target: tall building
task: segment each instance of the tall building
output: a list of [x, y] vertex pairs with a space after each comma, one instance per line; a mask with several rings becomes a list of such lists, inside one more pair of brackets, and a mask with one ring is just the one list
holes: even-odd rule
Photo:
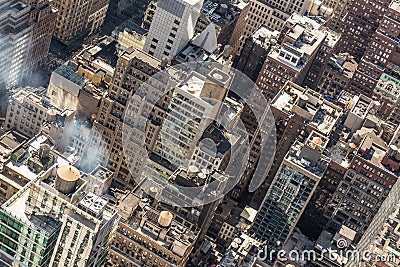
[[398, 244], [400, 241], [399, 226], [400, 228], [400, 210], [399, 201], [389, 201], [388, 211], [377, 213], [383, 220], [368, 229], [365, 236], [362, 241], [371, 242], [363, 244], [370, 247], [365, 247], [370, 253], [371, 257], [364, 262], [362, 262], [360, 266], [365, 267], [372, 267], [384, 262], [386, 266], [391, 267], [400, 266], [400, 250]]
[[[93, 81], [100, 80], [99, 85], [106, 78], [106, 74], [103, 70], [96, 73], [90, 73], [89, 67], [79, 65], [72, 61], [68, 61], [52, 72], [49, 83], [47, 94], [50, 101], [50, 104], [62, 110], [66, 109], [75, 111], [79, 116], [89, 118], [92, 116], [97, 114], [101, 97], [106, 90], [105, 88], [92, 83], [89, 79], [92, 78]], [[105, 67], [109, 70], [108, 66]]]
[[385, 13], [389, 4], [392, 1], [386, 0], [368, 1], [362, 0], [353, 0], [350, 5], [347, 13], [343, 19], [343, 21], [340, 25], [342, 36], [337, 52], [347, 52], [354, 56], [357, 62], [359, 62], [363, 56], [371, 40], [371, 39], [379, 25], [380, 21]]
[[[0, 160], [0, 168], [3, 170], [0, 174], [0, 203], [1, 205], [5, 202], [10, 198], [24, 186], [20, 184], [14, 181], [9, 177], [5, 175], [4, 165], [19, 148], [25, 144], [28, 138], [21, 134], [16, 131], [9, 131], [0, 137], [0, 149], [1, 153]], [[22, 181], [22, 179], [14, 179], [18, 181]]]
[[51, 39], [54, 21], [55, 12], [47, 1], [28, 1], [32, 6], [27, 5], [24, 1], [10, 0], [2, 0], [0, 3], [0, 8], [2, 11], [0, 15], [0, 56], [3, 59], [0, 64], [0, 87], [12, 87], [19, 83], [23, 77], [31, 72], [33, 68], [40, 64], [44, 57], [47, 55]]
[[382, 74], [385, 73], [395, 77], [400, 77], [400, 72], [399, 68], [400, 62], [400, 53], [398, 49], [398, 40], [400, 32], [400, 1], [393, 1], [388, 8], [384, 9], [385, 13], [381, 14], [382, 18], [376, 28], [376, 31], [371, 34], [371, 41], [368, 46], [365, 46], [366, 51], [360, 62], [351, 82], [349, 86], [349, 91], [353, 93], [360, 93], [370, 97], [372, 97], [375, 88]]
[[162, 127], [162, 131], [157, 140], [154, 147], [153, 152], [162, 158], [168, 161], [175, 167], [183, 166], [187, 167], [190, 159], [194, 152], [198, 142], [206, 129], [217, 117], [228, 90], [222, 86], [207, 82], [208, 78], [217, 75], [221, 76], [225, 85], [230, 80], [230, 76], [222, 71], [214, 68], [209, 74], [209, 77], [206, 77], [194, 71], [190, 73], [187, 79], [177, 86], [173, 93], [167, 114]]
[[[277, 145], [273, 163], [269, 172], [266, 186], [268, 186], [268, 182], [272, 182], [281, 164], [290, 148], [296, 139], [305, 139], [313, 130], [328, 138], [334, 130], [341, 116], [342, 112], [341, 108], [323, 99], [323, 96], [310, 89], [306, 89], [291, 82], [287, 82], [271, 102], [271, 110], [274, 116], [275, 121]], [[254, 207], [259, 207], [265, 197], [265, 193], [268, 188], [262, 186], [255, 193], [252, 200]]]
[[260, 26], [246, 41], [243, 48], [242, 52], [239, 57], [235, 57], [235, 61], [233, 65], [234, 68], [242, 72], [255, 82], [260, 72], [266, 58], [271, 49], [277, 44], [279, 35], [279, 31], [273, 31], [264, 26]]
[[358, 64], [357, 63], [352, 56], [347, 53], [342, 53], [340, 54], [336, 54], [331, 56], [328, 60], [326, 67], [322, 69], [322, 72], [319, 78], [317, 86], [315, 90], [323, 95], [327, 99], [331, 101], [337, 101], [342, 91], [346, 90], [353, 76]]
[[[370, 252], [371, 258], [363, 262], [357, 261], [352, 262], [348, 265], [352, 267], [358, 266], [369, 267], [379, 264], [375, 259], [385, 259], [384, 264], [391, 267], [398, 266], [400, 262], [399, 253], [399, 223], [399, 201], [398, 197], [400, 193], [400, 185], [397, 181], [393, 186], [389, 194], [384, 201], [378, 212], [375, 214], [374, 218], [357, 245], [357, 250]], [[395, 144], [399, 143], [400, 126], [390, 143], [387, 159], [393, 163], [395, 162], [399, 163], [400, 153]]]
[[111, 182], [112, 176], [111, 172], [100, 167], [87, 174], [70, 165], [55, 165], [29, 183], [3, 205], [0, 212], [1, 238], [0, 243], [1, 249], [22, 262], [30, 266], [102, 266], [105, 262], [119, 216], [117, 210], [109, 202], [106, 194], [108, 185], [104, 181]]
[[23, 89], [20, 89], [10, 96], [10, 99], [5, 120], [7, 122], [4, 127], [7, 130], [14, 129], [31, 138], [41, 132], [47, 132], [55, 142], [57, 150], [64, 152], [68, 145], [68, 134], [66, 129], [64, 132], [64, 127], [71, 127], [74, 114], [74, 112], [70, 110], [61, 110], [51, 105], [49, 99], [38, 95], [32, 92], [28, 92]]
[[190, 39], [194, 36], [197, 20], [199, 16], [203, 1], [199, 0], [158, 0], [154, 16], [152, 20], [143, 50], [156, 58], [160, 60], [164, 58], [172, 58], [189, 43]]
[[350, 7], [350, 6], [354, 0], [324, 0], [323, 2], [327, 7], [332, 8], [333, 12], [333, 13], [326, 23], [326, 26], [334, 30], [335, 31], [340, 32], [340, 29], [342, 22], [343, 19], [347, 13]]
[[250, 230], [260, 240], [273, 247], [277, 247], [284, 244], [292, 232], [299, 219], [325, 172], [329, 163], [329, 159], [322, 155], [323, 152], [328, 142], [327, 138], [316, 132], [312, 132], [304, 143], [296, 141], [285, 157], [267, 193]]
[[34, 180], [44, 172], [48, 171], [55, 164], [63, 165], [76, 163], [77, 159], [72, 156], [61, 155], [55, 148], [53, 140], [47, 134], [40, 133], [22, 145], [17, 146], [10, 154], [8, 159], [4, 163], [2, 169], [1, 180], [2, 188], [6, 190], [5, 195], [2, 195], [2, 203], [3, 203], [10, 198], [17, 192], [22, 189], [25, 185]]
[[147, 35], [148, 31], [142, 28], [130, 20], [127, 20], [117, 27], [116, 27], [112, 33], [112, 35], [118, 42], [118, 48], [121, 52], [126, 49], [130, 47], [134, 47], [136, 49], [143, 50]]
[[324, 33], [326, 37], [321, 47], [318, 51], [305, 79], [303, 82], [302, 86], [311, 88], [317, 92], [317, 87], [323, 74], [329, 63], [330, 59], [334, 54], [334, 52], [340, 40], [340, 34], [333, 31], [322, 25], [318, 30]]
[[294, 13], [302, 15], [308, 11], [310, 0], [286, 0], [282, 1], [278, 0], [269, 1], [259, 0], [251, 0], [241, 13], [231, 37], [230, 42], [233, 48], [233, 55], [236, 56], [240, 54], [247, 39], [262, 25], [266, 26], [270, 29], [280, 31], [282, 28], [286, 20]]
[[266, 59], [258, 77], [256, 83], [262, 91], [266, 98], [271, 99], [277, 94], [287, 81], [291, 81], [298, 84], [302, 84], [306, 79], [308, 73], [320, 49], [324, 45], [327, 35], [327, 33], [319, 29], [321, 25], [317, 22], [307, 17], [294, 14], [285, 23], [281, 32], [281, 40], [280, 45], [273, 49], [269, 54]]
[[81, 35], [90, 34], [99, 29], [103, 23], [106, 15], [109, 3], [109, 0], [83, 0], [78, 2], [71, 0], [53, 0], [54, 7], [58, 9], [58, 12], [54, 36], [63, 41], [69, 41], [75, 37], [80, 37]]
[[[94, 122], [90, 140], [90, 144], [91, 150], [87, 157], [91, 158], [93, 162], [100, 162], [116, 173], [115, 177], [115, 181], [123, 186], [133, 188], [136, 184], [130, 173], [129, 167], [125, 159], [129, 157], [129, 163], [135, 173], [141, 173], [144, 167], [143, 158], [139, 151], [143, 150], [143, 146], [127, 147], [123, 148], [122, 139], [122, 135], [123, 115], [126, 111], [128, 104], [132, 107], [143, 108], [146, 102], [135, 98], [130, 104], [129, 99], [142, 84], [153, 75], [161, 70], [160, 61], [149, 55], [133, 48], [129, 48], [119, 57], [111, 84], [108, 90], [108, 94], [102, 98], [99, 111]], [[166, 106], [160, 105], [156, 110], [155, 115], [150, 118], [149, 128], [144, 133], [139, 129], [131, 129], [140, 136], [147, 135], [146, 144], [149, 151], [154, 144], [159, 127], [162, 121]], [[149, 92], [154, 89], [154, 94], [158, 95], [162, 87], [153, 87], [149, 86]], [[144, 123], [147, 122], [148, 118], [142, 118]]]
[[25, 0], [23, 1], [31, 6], [31, 13], [30, 17], [34, 24], [32, 31], [31, 44], [30, 51], [29, 55], [30, 59], [28, 63], [28, 68], [33, 68], [42, 63], [44, 58], [46, 57], [50, 48], [50, 45], [56, 24], [56, 20], [58, 11], [53, 8], [53, 1], [47, 0]]
[[400, 115], [399, 111], [400, 107], [400, 79], [395, 75], [391, 75], [387, 73], [383, 73], [379, 79], [374, 89], [372, 98], [376, 101], [378, 101], [381, 105], [379, 112], [379, 116], [386, 119], [389, 122], [393, 123], [395, 125], [399, 125], [400, 121]]

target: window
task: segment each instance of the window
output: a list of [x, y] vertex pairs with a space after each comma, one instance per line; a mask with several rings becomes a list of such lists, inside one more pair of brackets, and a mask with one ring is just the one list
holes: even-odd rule
[[179, 25], [181, 23], [177, 20], [174, 20], [174, 24]]

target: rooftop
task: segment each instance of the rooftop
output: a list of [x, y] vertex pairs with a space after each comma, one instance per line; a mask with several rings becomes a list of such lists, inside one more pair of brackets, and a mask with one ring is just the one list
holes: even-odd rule
[[[229, 139], [232, 136], [225, 135], [225, 133], [214, 124], [210, 124], [204, 132], [202, 138], [199, 139], [200, 145], [200, 149], [207, 149], [212, 150], [212, 148], [216, 147], [217, 156], [220, 156], [225, 154], [231, 148], [231, 144], [234, 144], [234, 142], [231, 143]], [[207, 140], [209, 138], [213, 140], [213, 142]]]
[[113, 172], [108, 169], [101, 166], [97, 166], [91, 173], [91, 175], [95, 177], [100, 180], [106, 180], [113, 176]]
[[142, 61], [146, 62], [150, 65], [155, 68], [160, 68], [160, 64], [161, 62], [157, 59], [139, 50], [135, 49], [132, 47], [127, 49], [122, 53], [121, 58], [123, 58], [128, 61], [132, 60], [133, 58], [137, 58], [142, 60]]
[[195, 45], [191, 43], [190, 43], [177, 55], [176, 60], [183, 63], [184, 62], [191, 62], [206, 61], [209, 57], [211, 54], [206, 51], [202, 48]]
[[190, 72], [186, 79], [178, 86], [181, 90], [195, 97], [201, 99], [211, 105], [215, 105], [223, 101], [226, 95], [227, 91], [223, 86], [227, 84], [230, 80], [230, 76], [226, 73], [218, 69], [214, 68], [205, 76], [202, 75], [195, 71]]
[[390, 8], [397, 11], [398, 12], [400, 12], [400, 1], [396, 0], [395, 0], [389, 5], [389, 9]]
[[[315, 244], [314, 250], [320, 252], [320, 254], [323, 250], [330, 249], [335, 252], [331, 255], [335, 258], [333, 258], [337, 264], [341, 265], [345, 265], [348, 261], [348, 260], [344, 255], [348, 254], [342, 251], [342, 250], [338, 248], [337, 243], [338, 242], [334, 242], [334, 234], [331, 233], [325, 230], [324, 230], [319, 237]], [[332, 261], [332, 258], [327, 260]], [[321, 255], [324, 256], [324, 254]]]
[[73, 167], [75, 169], [79, 172], [77, 179], [70, 181], [69, 186], [73, 181], [73, 187], [71, 193], [60, 192], [61, 188], [65, 189], [62, 184], [57, 183], [57, 179], [64, 179], [64, 175], [62, 178], [57, 178], [58, 170], [64, 166], [71, 166], [69, 165], [60, 165], [61, 167], [54, 166], [46, 172], [41, 175], [35, 183], [35, 185], [40, 187], [43, 190], [56, 196], [64, 201], [68, 202], [67, 206], [68, 208], [65, 212], [65, 214], [79, 221], [87, 227], [93, 230], [95, 230], [97, 224], [101, 224], [108, 221], [114, 217], [118, 212], [113, 203], [109, 201], [109, 194], [98, 195], [91, 191], [92, 189], [87, 184], [88, 175], [85, 173], [80, 171]]
[[236, 237], [231, 243], [225, 254], [217, 266], [222, 267], [240, 266], [247, 267], [253, 266], [257, 259], [257, 254], [258, 250], [262, 245], [261, 243], [245, 233], [241, 233], [240, 236]]
[[310, 121], [310, 125], [319, 131], [326, 134], [330, 133], [337, 122], [342, 110], [341, 108], [329, 102], [324, 100], [322, 95], [312, 90], [305, 89], [291, 82], [288, 82], [275, 97], [272, 101], [271, 106], [279, 110], [289, 114], [294, 113], [299, 115]]
[[146, 35], [148, 32], [148, 30], [144, 29], [140, 26], [138, 25], [134, 22], [130, 20], [128, 20], [124, 22], [114, 29], [116, 30], [113, 31], [113, 35], [117, 36], [119, 32], [126, 31], [130, 31], [135, 32], [141, 35]]
[[65, 78], [73, 83], [78, 85], [79, 86], [83, 87], [84, 85], [87, 81], [88, 80], [76, 72], [76, 70], [70, 66], [69, 66], [65, 64], [62, 65], [54, 71], [56, 73]]
[[372, 100], [362, 95], [359, 96], [361, 97], [358, 97], [357, 101], [354, 106], [351, 112], [354, 113], [360, 117], [366, 117], [366, 116], [369, 112], [370, 107]]
[[[123, 218], [123, 222], [140, 234], [152, 240], [158, 244], [168, 249], [171, 249], [171, 245], [180, 243], [184, 245], [184, 249], [189, 247], [195, 242], [198, 233], [181, 224], [174, 219], [174, 215], [167, 211], [156, 210], [152, 204], [152, 198], [146, 194], [139, 188], [127, 194], [121, 201], [118, 207]], [[179, 256], [183, 256], [179, 252], [172, 249], [172, 251]], [[166, 234], [165, 236], [158, 234], [162, 232]], [[142, 211], [141, 213], [134, 211]]]
[[327, 35], [327, 33], [319, 29], [321, 25], [310, 18], [294, 14], [286, 21], [286, 26], [290, 28], [286, 32], [281, 46], [273, 50], [269, 55], [269, 57], [286, 65], [295, 71], [300, 72], [306, 64], [310, 57], [317, 52], [318, 49], [324, 41]]
[[[400, 151], [396, 150], [392, 152], [390, 152], [391, 147], [387, 147], [386, 143], [378, 136], [372, 131], [367, 133], [361, 143], [357, 151], [357, 155], [367, 161], [371, 163], [381, 169], [386, 171], [396, 177], [400, 174]], [[394, 146], [396, 149], [398, 148]]]
[[335, 55], [329, 59], [328, 66], [340, 73], [342, 74], [350, 80], [353, 76], [355, 71], [358, 65], [357, 63], [352, 56], [347, 53], [340, 53], [342, 54]]
[[8, 132], [1, 136], [0, 137], [0, 155], [4, 155], [11, 152], [17, 148], [28, 140], [28, 138], [16, 131], [13, 130]]
[[400, 80], [388, 74], [384, 73], [383, 73], [380, 78], [375, 88], [376, 92], [384, 94], [386, 96], [390, 96], [394, 101], [398, 99], [400, 96]]
[[10, 100], [15, 101], [19, 103], [25, 107], [31, 110], [33, 110], [36, 108], [32, 105], [37, 105], [46, 109], [54, 109], [60, 113], [63, 112], [50, 104], [50, 99], [46, 96], [41, 96], [30, 90], [26, 90], [26, 88], [18, 88], [11, 96]]
[[27, 214], [26, 209], [30, 192], [30, 187], [24, 188], [15, 195], [7, 202], [3, 206], [4, 210], [11, 214], [18, 219], [24, 223], [34, 226], [38, 230], [43, 233], [47, 236], [49, 236], [60, 228], [62, 224], [61, 222], [47, 215], [38, 213], [32, 214]]
[[52, 149], [53, 145], [53, 141], [45, 134], [41, 133], [33, 138], [27, 143], [21, 147], [12, 154], [10, 159], [6, 162], [4, 166], [28, 180], [32, 180], [38, 176], [40, 172], [46, 170], [55, 164], [66, 165], [70, 163], [70, 159], [67, 158], [59, 154]]
[[[319, 153], [315, 153], [315, 148], [313, 144], [307, 143], [302, 145], [297, 139], [288, 152], [285, 157], [285, 161], [291, 163], [307, 172], [312, 174], [319, 178], [322, 178], [328, 166], [330, 159], [326, 157]], [[305, 148], [312, 148], [308, 149]]]
[[253, 42], [254, 42], [265, 47], [268, 47], [277, 43], [279, 35], [279, 31], [273, 31], [270, 29], [262, 25], [251, 35]]
[[242, 10], [246, 3], [243, 1], [231, 1], [222, 3], [215, 1], [208, 0], [204, 2], [204, 3], [200, 12], [208, 17], [210, 21], [221, 27], [225, 25], [235, 17]]

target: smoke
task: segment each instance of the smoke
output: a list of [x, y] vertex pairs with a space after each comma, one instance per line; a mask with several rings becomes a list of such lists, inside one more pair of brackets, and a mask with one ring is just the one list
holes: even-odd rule
[[80, 158], [80, 167], [83, 171], [87, 172], [91, 171], [100, 165], [105, 166], [104, 159], [108, 156], [109, 152], [106, 147], [105, 139], [102, 134], [97, 128], [97, 127], [87, 120], [78, 118], [75, 118], [73, 141], [74, 149], [78, 154]]
[[65, 136], [70, 136], [69, 143], [68, 152], [73, 153], [80, 158], [79, 166], [83, 171], [90, 172], [101, 163], [101, 159], [106, 155], [105, 150], [99, 145], [103, 142], [96, 143], [94, 138], [96, 130], [95, 129], [90, 121], [86, 119], [77, 117], [75, 116], [71, 124], [64, 128], [64, 132]]

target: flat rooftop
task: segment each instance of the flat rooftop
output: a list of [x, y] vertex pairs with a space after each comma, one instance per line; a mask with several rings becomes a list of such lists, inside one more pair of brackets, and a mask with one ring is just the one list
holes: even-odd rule
[[310, 120], [310, 125], [314, 126], [319, 131], [323, 133], [330, 133], [337, 122], [342, 110], [341, 108], [323, 99], [323, 96], [311, 90], [306, 89], [290, 82], [288, 82], [284, 87], [275, 97], [272, 101], [271, 105], [277, 109], [286, 113], [296, 113]]
[[398, 12], [400, 12], [400, 1], [394, 1], [389, 5], [389, 9], [390, 8], [397, 11]]
[[335, 145], [329, 148], [329, 157], [336, 163], [346, 168], [350, 167], [351, 159], [353, 158], [354, 154], [349, 152], [347, 147], [347, 143], [345, 142], [338, 141]]
[[254, 42], [260, 45], [267, 46], [269, 46], [277, 43], [277, 40], [279, 36], [279, 31], [274, 31], [262, 25], [253, 33], [251, 37], [252, 37], [253, 41]]
[[[38, 157], [38, 153], [42, 144], [52, 144], [48, 136], [44, 134], [40, 134], [29, 141], [25, 146], [14, 152], [17, 158], [17, 161], [9, 160], [5, 163], [5, 167], [6, 167], [24, 177], [29, 180], [32, 180], [37, 177], [40, 173], [37, 173], [27, 165], [28, 161]], [[50, 151], [49, 156], [56, 158], [54, 164], [58, 163], [61, 167], [63, 165], [67, 165], [70, 163], [68, 159], [59, 154], [54, 151]]]
[[285, 34], [282, 45], [271, 52], [268, 57], [298, 72], [300, 72], [305, 66], [311, 55], [315, 54], [328, 35], [326, 31], [320, 30], [321, 25], [314, 20], [304, 16], [294, 14], [288, 19], [286, 23], [290, 28]]
[[128, 61], [134, 59], [132, 58], [136, 58], [140, 59], [155, 68], [160, 68], [160, 61], [153, 57], [148, 54], [141, 51], [133, 48], [134, 47], [129, 47], [131, 48], [126, 49], [121, 56], [123, 58], [127, 60]]
[[307, 144], [302, 144], [298, 141], [296, 141], [292, 146], [288, 152], [285, 157], [285, 161], [287, 161], [295, 165], [309, 173], [310, 173], [318, 177], [318, 178], [322, 178], [328, 166], [330, 159], [322, 155], [321, 155], [319, 159], [315, 164], [311, 164], [311, 162], [303, 157], [301, 157], [301, 152], [304, 146], [309, 145]]
[[27, 137], [21, 134], [16, 131], [11, 131], [4, 134], [4, 135], [0, 137], [0, 152], [4, 150], [13, 150], [17, 148], [20, 145], [27, 141], [28, 139]]
[[[160, 225], [159, 220], [161, 213], [161, 211], [152, 207], [151, 199], [148, 195], [144, 193], [142, 189], [138, 186], [133, 192], [128, 193], [120, 203], [118, 207], [120, 211], [120, 215], [124, 218], [124, 223], [140, 234], [147, 237], [165, 248], [170, 249], [171, 244], [177, 241], [188, 246], [194, 243], [197, 236], [197, 232], [192, 230], [176, 221], [173, 214], [169, 213], [171, 216], [170, 224], [165, 227]], [[168, 237], [173, 240], [167, 241], [158, 234], [162, 231], [165, 232]], [[135, 213], [136, 209], [142, 211], [142, 213]]]
[[92, 175], [100, 180], [106, 180], [113, 176], [113, 172], [108, 169], [101, 166], [97, 166], [91, 173], [91, 175]]
[[359, 98], [357, 102], [351, 111], [361, 117], [363, 117], [367, 115], [369, 111], [370, 102], [365, 100], [366, 99], [360, 98]]
[[35, 226], [39, 230], [49, 236], [60, 228], [62, 224], [61, 222], [49, 216], [45, 215], [41, 215], [40, 213], [32, 214], [26, 214], [26, 205], [28, 202], [28, 198], [30, 191], [30, 187], [28, 187], [19, 192], [10, 199], [10, 201], [6, 202], [3, 206], [4, 209], [11, 214], [16, 217], [23, 222]]
[[[388, 149], [384, 141], [373, 132], [367, 134], [359, 147], [357, 155], [383, 170], [393, 174], [394, 176], [398, 176], [400, 173], [399, 171], [395, 173], [393, 170], [384, 165], [382, 161], [387, 154]], [[393, 156], [393, 160], [397, 161], [396, 160]]]
[[54, 71], [57, 74], [65, 78], [75, 84], [82, 87], [88, 80], [81, 75], [77, 73], [75, 69], [74, 69], [70, 66], [64, 64], [62, 65]]

